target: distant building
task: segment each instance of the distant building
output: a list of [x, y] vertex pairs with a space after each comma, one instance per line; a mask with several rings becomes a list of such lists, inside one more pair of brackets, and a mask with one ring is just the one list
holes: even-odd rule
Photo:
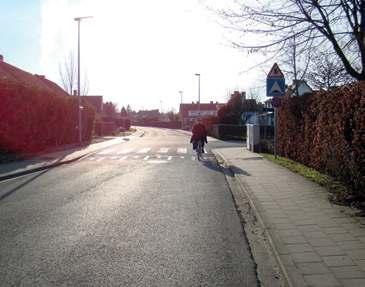
[[59, 86], [55, 83], [49, 80], [43, 75], [32, 74], [9, 64], [4, 61], [3, 55], [0, 55], [0, 79], [5, 80], [22, 85], [28, 86], [47, 91], [53, 94], [64, 96], [68, 96], [70, 95]]
[[224, 104], [220, 104], [217, 102], [215, 103], [214, 104], [212, 100], [210, 103], [197, 103], [199, 102], [194, 103], [194, 102], [187, 104], [180, 104], [180, 109], [179, 111], [183, 129], [189, 130], [191, 129], [193, 124], [198, 117], [202, 118], [214, 116], [215, 118], [217, 115], [217, 113], [220, 107], [224, 106]]
[[[288, 86], [286, 91], [286, 95], [291, 96], [302, 96], [305, 94], [312, 93], [313, 91], [313, 89], [309, 86], [305, 80], [294, 80], [291, 85]], [[297, 91], [298, 89], [298, 93]]]
[[84, 100], [94, 107], [95, 111], [99, 114], [102, 114], [103, 112], [103, 96], [82, 96], [83, 101]]

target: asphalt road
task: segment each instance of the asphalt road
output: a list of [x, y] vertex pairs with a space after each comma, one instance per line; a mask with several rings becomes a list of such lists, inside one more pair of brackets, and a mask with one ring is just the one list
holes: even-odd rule
[[257, 286], [254, 264], [224, 176], [216, 164], [209, 148], [230, 144], [216, 141], [209, 142], [203, 163], [196, 160], [189, 143], [189, 136], [186, 132], [149, 128], [143, 137], [119, 144], [70, 164], [0, 183], [0, 191], [12, 193], [0, 202], [0, 286]]

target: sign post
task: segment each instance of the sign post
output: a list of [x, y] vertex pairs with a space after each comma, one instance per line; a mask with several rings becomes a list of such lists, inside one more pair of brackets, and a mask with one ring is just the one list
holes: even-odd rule
[[274, 153], [275, 159], [277, 156], [277, 108], [281, 106], [281, 101], [280, 97], [284, 96], [285, 92], [285, 80], [284, 76], [277, 63], [275, 63], [267, 76], [267, 97], [273, 97], [272, 100], [272, 104], [274, 108]]

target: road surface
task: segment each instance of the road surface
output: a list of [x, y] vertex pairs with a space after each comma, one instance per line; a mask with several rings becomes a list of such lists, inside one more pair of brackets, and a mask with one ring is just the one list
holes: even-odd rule
[[216, 163], [210, 148], [227, 144], [213, 140], [208, 145], [204, 162], [197, 161], [189, 143], [189, 136], [187, 132], [153, 128], [146, 128], [145, 136], [133, 138], [129, 141], [108, 148], [86, 157], [76, 162], [0, 183], [0, 190], [11, 194], [0, 201], [0, 286], [246, 286], [257, 286], [254, 264], [224, 176]]

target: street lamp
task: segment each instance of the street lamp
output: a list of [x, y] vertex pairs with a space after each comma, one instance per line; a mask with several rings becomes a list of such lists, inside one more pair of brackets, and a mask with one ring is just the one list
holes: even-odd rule
[[183, 101], [183, 91], [180, 90], [179, 92], [180, 94], [180, 99], [181, 101], [180, 102], [182, 105]]
[[80, 85], [80, 24], [81, 20], [88, 18], [92, 18], [92, 16], [86, 16], [82, 17], [77, 17], [73, 19], [78, 22], [78, 88], [77, 92], [78, 98], [78, 117], [79, 137], [79, 142], [81, 145], [82, 141], [82, 125], [81, 108], [81, 104]]
[[196, 73], [195, 76], [198, 76], [198, 113], [200, 117], [200, 73]]

